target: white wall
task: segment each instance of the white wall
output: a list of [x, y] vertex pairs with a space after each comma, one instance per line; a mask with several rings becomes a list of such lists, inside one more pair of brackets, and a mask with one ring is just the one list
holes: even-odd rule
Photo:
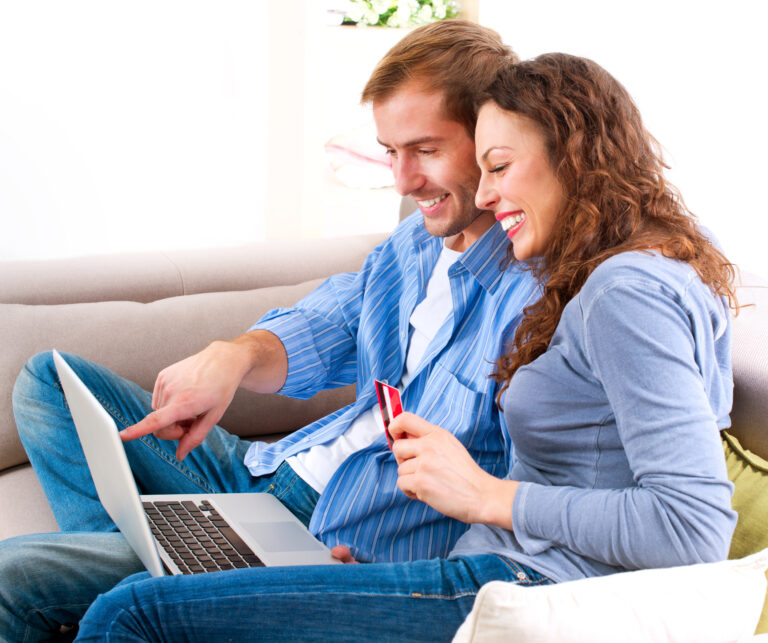
[[[42, 257], [163, 248], [221, 246], [292, 235], [315, 237], [387, 229], [394, 225], [398, 196], [391, 190], [351, 190], [329, 181], [321, 149], [328, 137], [367, 118], [356, 102], [371, 66], [401, 34], [325, 27], [319, 0], [231, 0], [216, 3], [200, 0], [0, 0], [0, 259]], [[479, 0], [479, 21], [497, 29], [523, 58], [554, 50], [590, 56], [612, 71], [635, 97], [650, 129], [666, 148], [671, 180], [679, 186], [690, 208], [715, 231], [733, 260], [768, 277], [768, 252], [764, 251], [767, 209], [759, 189], [768, 177], [765, 76], [768, 58], [761, 44], [765, 24], [758, 1], [738, 0], [725, 4], [686, 0], [627, 3], [610, 0], [539, 0], [535, 2]]]
[[44, 257], [159, 248], [233, 244], [263, 236], [266, 148], [266, 104], [269, 3], [234, 0], [218, 3], [195, 0], [132, 0], [128, 2], [93, 0], [0, 0], [0, 214], [3, 223], [0, 238], [0, 259]]
[[766, 122], [768, 95], [768, 54], [765, 46], [766, 4], [758, 0], [722, 2], [682, 0], [645, 0], [641, 2], [618, 2], [614, 0], [540, 0], [536, 2], [511, 2], [507, 0], [480, 0], [479, 22], [495, 28], [523, 59], [550, 51], [560, 51], [592, 58], [622, 82], [635, 99], [649, 129], [665, 148], [669, 178], [681, 191], [688, 207], [717, 235], [731, 259], [768, 278], [768, 249], [766, 241], [768, 206], [762, 190], [768, 181], [768, 128]]

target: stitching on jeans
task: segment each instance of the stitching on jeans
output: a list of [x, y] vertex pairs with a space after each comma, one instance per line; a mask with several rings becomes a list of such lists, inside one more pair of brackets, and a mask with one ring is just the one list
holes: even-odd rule
[[[425, 594], [417, 592], [413, 592], [408, 595], [409, 598], [422, 599], [456, 600], [477, 595], [477, 591], [466, 591], [455, 594]], [[384, 594], [381, 596], [388, 596], [390, 595]]]
[[275, 494], [277, 498], [281, 500], [285, 498], [290, 491], [292, 490], [296, 483], [297, 479], [296, 477], [292, 477], [289, 485], [281, 490], [279, 494]]

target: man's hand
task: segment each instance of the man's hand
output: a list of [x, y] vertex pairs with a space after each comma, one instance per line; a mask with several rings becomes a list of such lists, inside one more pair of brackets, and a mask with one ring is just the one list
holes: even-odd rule
[[332, 548], [331, 551], [332, 556], [337, 559], [346, 564], [358, 564], [358, 563], [351, 554], [351, 550], [347, 546], [339, 545]]
[[449, 432], [410, 413], [402, 413], [390, 423], [389, 430], [394, 440], [392, 449], [398, 464], [398, 486], [408, 497], [422, 501], [444, 514], [467, 523], [494, 524], [512, 530], [512, 507], [518, 482], [498, 479], [484, 471], [473, 459], [465, 447]]
[[180, 460], [203, 441], [210, 430], [221, 418], [231, 402], [238, 387], [242, 384], [252, 389], [267, 392], [279, 389], [287, 372], [287, 358], [279, 340], [274, 335], [257, 330], [230, 341], [215, 341], [202, 351], [161, 371], [155, 383], [151, 405], [154, 411], [136, 424], [123, 430], [120, 436], [125, 442], [152, 433], [159, 438], [179, 441], [175, 456]]

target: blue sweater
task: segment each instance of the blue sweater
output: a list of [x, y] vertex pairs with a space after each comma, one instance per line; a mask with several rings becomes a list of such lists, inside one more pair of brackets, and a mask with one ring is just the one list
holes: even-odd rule
[[736, 519], [730, 502], [732, 487], [727, 478], [719, 430], [728, 427], [732, 396], [729, 314], [725, 303], [704, 285], [690, 266], [654, 253], [630, 252], [611, 257], [594, 271], [576, 297], [567, 304], [547, 352], [515, 374], [504, 397], [505, 422], [517, 456], [508, 477], [521, 482], [512, 508], [513, 531], [476, 524], [459, 540], [452, 554], [497, 553], [521, 562], [558, 582], [634, 569], [672, 566], [725, 559]]

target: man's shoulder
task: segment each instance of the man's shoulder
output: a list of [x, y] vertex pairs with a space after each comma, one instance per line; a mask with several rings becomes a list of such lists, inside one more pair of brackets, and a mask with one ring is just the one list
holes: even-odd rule
[[424, 225], [423, 216], [419, 210], [416, 211], [398, 223], [397, 225], [387, 237], [375, 250], [380, 254], [396, 253], [398, 255], [409, 254], [411, 250], [431, 241], [437, 243], [439, 240], [431, 235], [427, 231]]

